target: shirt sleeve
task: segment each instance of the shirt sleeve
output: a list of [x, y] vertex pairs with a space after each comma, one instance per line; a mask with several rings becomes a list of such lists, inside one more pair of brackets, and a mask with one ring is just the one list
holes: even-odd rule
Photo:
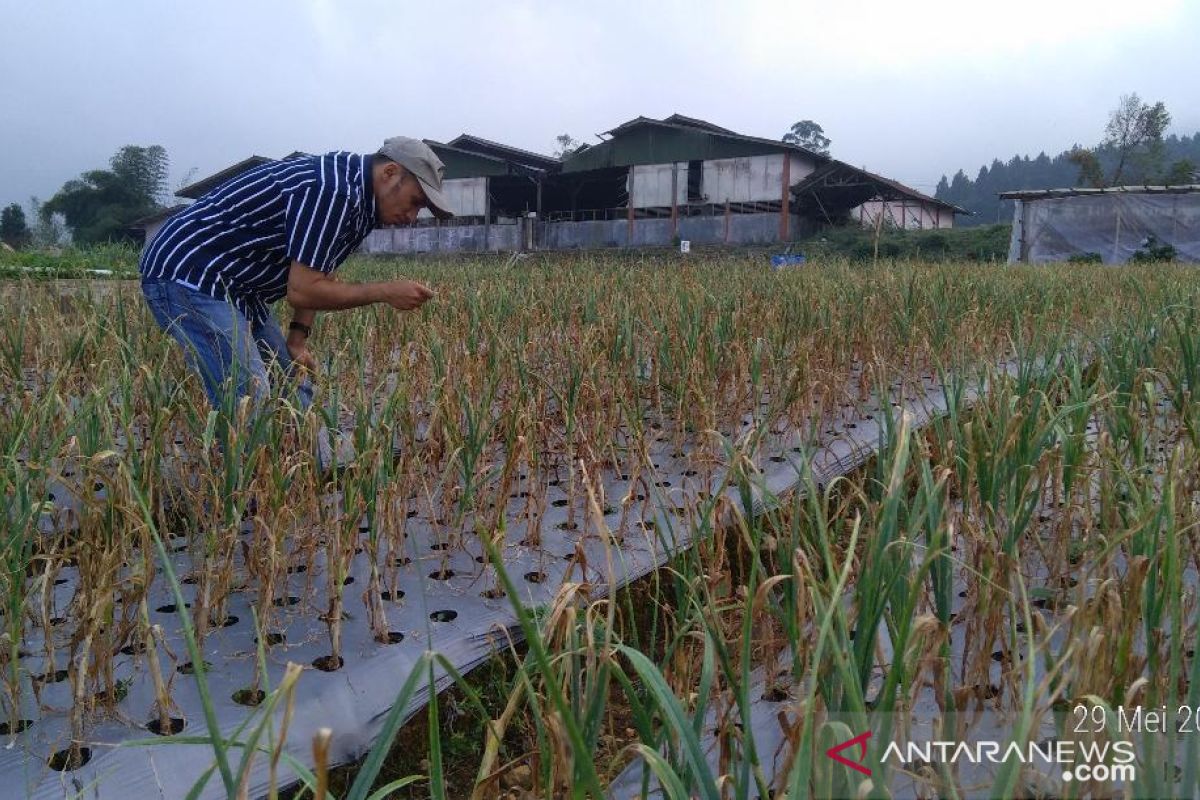
[[285, 229], [287, 238], [286, 253], [288, 258], [323, 273], [331, 273], [341, 262], [336, 256], [343, 250], [337, 243], [344, 224], [349, 215], [349, 201], [345, 194], [333, 190], [319, 183], [292, 194], [288, 201], [285, 212]]

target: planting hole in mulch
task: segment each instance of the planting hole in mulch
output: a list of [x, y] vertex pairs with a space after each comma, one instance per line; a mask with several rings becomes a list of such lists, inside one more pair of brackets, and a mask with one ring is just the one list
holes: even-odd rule
[[377, 635], [374, 639], [381, 644], [397, 644], [403, 641], [405, 637], [403, 633], [398, 631], [389, 631], [385, 633]]
[[69, 676], [68, 670], [64, 669], [59, 669], [52, 673], [45, 673], [37, 676], [33, 676], [33, 680], [39, 684], [58, 683], [66, 680]]
[[481, 592], [481, 596], [487, 599], [500, 599], [506, 596], [504, 589], [499, 587], [495, 587]]
[[63, 585], [69, 582], [67, 578], [58, 578], [53, 581], [55, 586]]
[[573, 531], [578, 529], [578, 524], [573, 522], [563, 522], [555, 527], [560, 530]]
[[789, 693], [784, 687], [776, 686], [765, 690], [762, 696], [763, 701], [775, 703], [783, 702], [789, 698]]
[[403, 556], [396, 557], [393, 557], [391, 561], [391, 566], [396, 567], [404, 567], [410, 565], [412, 561], [411, 557]]
[[300, 602], [300, 597], [290, 595], [289, 596], [276, 598], [272, 601], [276, 607], [293, 606]]
[[439, 610], [430, 614], [430, 619], [435, 622], [450, 622], [457, 618], [459, 612], [449, 609], [444, 610]]
[[179, 734], [184, 729], [185, 721], [183, 718], [169, 717], [169, 730], [163, 730], [161, 718], [156, 718], [146, 723], [146, 729], [155, 734], [161, 736], [171, 736]]
[[[268, 632], [262, 640], [267, 647], [279, 645], [286, 641], [286, 635], [281, 632]], [[254, 639], [256, 643], [260, 641], [259, 636]]]
[[214, 627], [218, 627], [227, 628], [237, 624], [240, 619], [234, 615], [227, 615], [223, 621], [212, 620], [211, 623]]
[[654, 484], [657, 487], [664, 488], [673, 486], [669, 480], [662, 480], [664, 481], [659, 481]]
[[560, 499], [552, 501], [551, 505], [554, 507], [564, 507], [568, 505], [568, 499]]
[[91, 758], [91, 749], [86, 747], [76, 749], [67, 748], [54, 753], [47, 762], [50, 769], [61, 772], [74, 770], [88, 763]]
[[198, 577], [189, 575], [181, 580], [180, 583], [184, 585], [193, 585], [198, 583]]
[[49, 619], [49, 625], [53, 626], [57, 626], [61, 625], [67, 621], [66, 617], [57, 616]]
[[414, 509], [407, 512], [406, 514], [406, 518], [414, 518], [419, 515], [419, 511]]
[[6, 736], [15, 733], [19, 734], [34, 724], [32, 720], [22, 719], [17, 721], [14, 729], [10, 726], [10, 722], [6, 721], [0, 724], [0, 736]]
[[449, 543], [443, 542], [435, 542], [430, 545], [430, 549], [436, 551], [442, 551], [450, 549]]
[[313, 667], [324, 672], [331, 672], [336, 671], [342, 667], [344, 663], [342, 658], [331, 655], [327, 655], [316, 658], [312, 663]]
[[352, 575], [348, 575], [342, 580], [342, 585], [349, 585], [355, 583], [355, 577]]
[[437, 570], [429, 574], [429, 579], [444, 581], [449, 580], [455, 576], [454, 570], [450, 569], [443, 569], [441, 570]]
[[234, 703], [244, 706], [255, 707], [261, 704], [265, 698], [265, 692], [261, 689], [255, 689], [249, 687], [236, 690], [231, 697]]
[[[173, 604], [167, 604], [156, 608], [156, 613], [171, 614], [177, 612], [177, 605], [172, 603]], [[189, 608], [191, 607], [190, 603], [185, 603], [183, 608]]]
[[651, 520], [644, 520], [637, 523], [645, 530], [654, 530], [656, 526], [655, 521]]
[[532, 571], [527, 573], [523, 576], [526, 581], [535, 584], [540, 584], [547, 578], [546, 573], [536, 571]]
[[776, 455], [769, 458], [770, 461], [776, 463], [781, 463], [787, 461], [786, 457], [778, 455]]
[[295, 565], [287, 567], [287, 574], [301, 574], [307, 572], [308, 566], [303, 564]]
[[385, 590], [380, 592], [382, 600], [394, 602], [401, 600], [405, 596], [405, 592], [402, 590], [397, 590], [394, 592]]
[[[193, 662], [189, 661], [178, 666], [177, 670], [180, 674], [191, 675], [195, 673]], [[211, 670], [212, 666], [210, 662], [204, 661], [202, 663], [202, 667], [206, 672]]]
[[559, 479], [553, 479], [548, 481], [548, 485], [552, 487], [558, 487], [563, 482]]
[[120, 648], [119, 652], [124, 655], [129, 656], [137, 655], [145, 652], [146, 646], [144, 642], [135, 642]]

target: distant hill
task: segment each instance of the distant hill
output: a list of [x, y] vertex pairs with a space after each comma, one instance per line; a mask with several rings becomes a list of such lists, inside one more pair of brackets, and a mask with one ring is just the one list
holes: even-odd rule
[[[1069, 150], [1052, 157], [1043, 152], [1036, 157], [1014, 156], [1006, 163], [995, 158], [990, 166], [982, 166], [973, 180], [960, 169], [952, 178], [942, 177], [935, 192], [935, 198], [976, 212], [974, 217], [957, 217], [955, 224], [961, 226], [986, 225], [1011, 222], [1013, 201], [1000, 201], [997, 196], [1000, 192], [1023, 189], [1040, 189], [1073, 187], [1079, 183], [1079, 167], [1068, 160]], [[1200, 167], [1200, 132], [1187, 136], [1172, 135], [1164, 138], [1162, 163], [1165, 169], [1175, 162], [1185, 158]], [[1115, 160], [1115, 151], [1100, 148], [1096, 152], [1107, 175], [1111, 173]], [[1121, 183], [1142, 183], [1142, 178], [1138, 177]]]

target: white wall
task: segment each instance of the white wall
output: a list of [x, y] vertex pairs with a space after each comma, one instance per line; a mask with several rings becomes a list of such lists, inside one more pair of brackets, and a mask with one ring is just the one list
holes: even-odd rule
[[636, 165], [631, 168], [630, 176], [627, 180], [627, 190], [629, 190], [628, 180], [632, 180], [632, 189], [630, 193], [630, 203], [634, 208], [667, 207], [672, 206], [671, 197], [673, 168], [678, 170], [677, 174], [675, 195], [676, 205], [681, 205], [687, 203], [687, 161], [676, 164], [668, 163], [664, 164]]
[[[447, 198], [456, 216], [483, 216], [486, 212], [487, 177], [476, 177], [475, 178], [449, 179], [443, 181], [443, 192]], [[418, 214], [418, 219], [428, 219], [433, 216], [428, 209], [422, 209]]]
[[882, 202], [875, 200], [863, 204], [851, 212], [852, 219], [857, 220], [865, 227], [874, 229], [879, 215], [883, 213], [883, 224], [905, 229], [953, 228], [954, 216], [950, 210], [931, 204], [915, 200]]
[[815, 164], [796, 154], [777, 153], [768, 155], [706, 161], [703, 165], [703, 177], [702, 192], [707, 202], [718, 203], [729, 202], [766, 202], [782, 200], [785, 157], [791, 160], [788, 184], [793, 185], [814, 171]]

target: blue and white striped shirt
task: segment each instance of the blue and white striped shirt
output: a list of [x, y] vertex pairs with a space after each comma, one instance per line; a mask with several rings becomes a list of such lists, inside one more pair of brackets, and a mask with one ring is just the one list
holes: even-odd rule
[[293, 260], [324, 273], [333, 272], [376, 226], [376, 207], [371, 178], [371, 156], [338, 151], [318, 156], [304, 156], [262, 164], [226, 181], [171, 217], [143, 251], [139, 267], [143, 278], [166, 278], [220, 300], [229, 298], [248, 319], [261, 323], [270, 318], [269, 304], [285, 296], [290, 266]]

